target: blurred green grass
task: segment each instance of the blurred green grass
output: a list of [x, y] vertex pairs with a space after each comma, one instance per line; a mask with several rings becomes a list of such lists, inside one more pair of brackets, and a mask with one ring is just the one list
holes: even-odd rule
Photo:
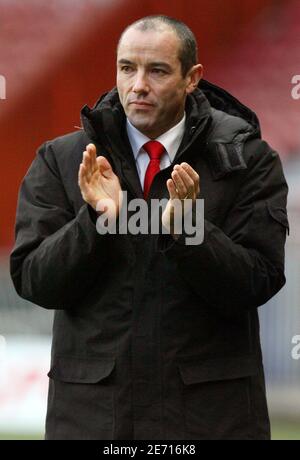
[[10, 433], [0, 432], [0, 440], [43, 440], [44, 436], [42, 433]]
[[300, 440], [300, 420], [283, 420], [277, 419], [272, 421], [271, 422], [271, 432], [272, 440]]
[[[272, 440], [300, 440], [300, 419], [295, 421], [293, 420], [282, 420], [276, 419], [271, 422]], [[0, 432], [0, 440], [44, 440], [44, 433], [28, 433], [30, 434], [22, 433], [6, 433]]]

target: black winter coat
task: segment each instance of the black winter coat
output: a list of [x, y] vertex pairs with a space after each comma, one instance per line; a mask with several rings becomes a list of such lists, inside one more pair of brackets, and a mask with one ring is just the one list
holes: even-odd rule
[[[86, 105], [81, 112], [84, 129], [47, 142], [41, 146], [21, 185], [16, 222], [16, 242], [11, 257], [11, 275], [18, 294], [44, 308], [55, 309], [46, 431], [46, 439], [149, 439], [153, 440], [214, 439], [268, 439], [270, 435], [259, 334], [258, 307], [277, 293], [284, 284], [284, 246], [288, 225], [286, 213], [287, 187], [278, 155], [260, 137], [259, 125], [256, 115], [223, 90], [203, 80], [199, 88], [187, 98], [185, 135], [173, 163], [187, 161], [200, 175], [201, 198], [205, 199], [204, 243], [196, 246], [184, 244], [184, 234], [176, 243], [170, 235], [101, 235], [96, 232], [94, 211], [83, 201], [78, 184], [78, 171], [85, 146], [92, 141], [96, 144], [98, 153], [107, 156], [130, 199], [143, 196], [134, 160], [125, 129], [125, 117], [116, 89], [102, 97], [91, 111]], [[172, 170], [172, 165], [155, 176], [149, 197], [168, 197], [166, 182]]]

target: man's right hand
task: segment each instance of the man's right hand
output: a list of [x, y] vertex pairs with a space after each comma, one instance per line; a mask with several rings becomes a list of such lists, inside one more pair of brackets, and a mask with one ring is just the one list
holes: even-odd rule
[[[105, 211], [112, 217], [117, 217], [119, 213], [121, 204], [118, 200], [122, 198], [122, 191], [118, 177], [115, 175], [110, 164], [106, 158], [102, 156], [96, 156], [96, 146], [93, 144], [88, 144], [85, 151], [83, 153], [83, 159], [79, 169], [78, 178], [78, 183], [84, 200], [89, 204], [97, 211]], [[105, 200], [105, 205], [106, 209], [98, 205], [102, 202], [99, 200]]]

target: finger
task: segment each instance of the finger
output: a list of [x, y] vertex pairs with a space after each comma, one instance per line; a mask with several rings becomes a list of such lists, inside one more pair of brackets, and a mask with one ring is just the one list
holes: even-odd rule
[[86, 147], [86, 151], [88, 152], [91, 164], [91, 167], [94, 172], [97, 168], [96, 157], [96, 146], [93, 144], [88, 144]]
[[101, 174], [106, 178], [108, 179], [112, 177], [114, 173], [113, 172], [112, 168], [109, 162], [105, 157], [101, 156], [100, 156], [96, 158], [97, 164], [100, 169]]
[[89, 153], [86, 151], [84, 151], [83, 154], [83, 161], [82, 161], [86, 175], [87, 180], [89, 181], [91, 177], [92, 172], [91, 169], [91, 163]]
[[177, 170], [173, 170], [173, 171], [171, 174], [171, 176], [175, 184], [178, 194], [179, 199], [183, 199], [187, 194], [187, 189]]
[[87, 190], [87, 187], [86, 172], [84, 165], [81, 163], [79, 168], [78, 179], [78, 183], [81, 190], [84, 194]]
[[93, 144], [91, 143], [86, 146], [86, 151], [88, 152], [95, 157], [96, 157], [96, 146]]
[[198, 174], [188, 163], [184, 162], [182, 163], [181, 164], [182, 168], [188, 173], [193, 180], [197, 186], [197, 193], [201, 192], [200, 191], [200, 178]]
[[173, 199], [178, 198], [178, 194], [177, 194], [175, 185], [172, 179], [168, 179], [166, 183], [167, 187], [167, 188], [169, 192], [170, 199]]
[[194, 198], [197, 192], [197, 185], [192, 178], [185, 170], [181, 165], [176, 165], [174, 168], [179, 175], [185, 186], [187, 190], [187, 193], [190, 198]]

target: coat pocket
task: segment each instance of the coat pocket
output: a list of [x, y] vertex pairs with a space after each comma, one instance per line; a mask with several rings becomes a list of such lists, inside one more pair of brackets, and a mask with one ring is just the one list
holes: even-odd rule
[[93, 358], [88, 358], [58, 357], [53, 360], [53, 364], [47, 376], [58, 381], [73, 383], [96, 383], [101, 381], [110, 375], [114, 369], [115, 363], [114, 358], [102, 358], [101, 360]]
[[285, 208], [277, 207], [273, 205], [269, 202], [267, 202], [268, 211], [272, 218], [284, 227], [285, 231], [289, 234], [289, 224], [287, 214]]
[[181, 387], [183, 400], [186, 435], [186, 439], [245, 439], [251, 437], [251, 421], [252, 413], [251, 388], [251, 377], [258, 373], [258, 365], [254, 357], [250, 356], [245, 358], [238, 357], [206, 360], [187, 360], [177, 363], [181, 379]]
[[56, 357], [48, 374], [50, 380], [47, 419], [47, 439], [112, 439], [113, 435], [114, 409], [114, 372], [115, 362], [114, 358], [105, 358], [97, 359], [66, 357]]
[[254, 249], [260, 253], [273, 263], [278, 270], [284, 271], [284, 249], [286, 236], [289, 231], [289, 225], [285, 207], [270, 200], [255, 202], [252, 218], [251, 218], [246, 246]]

